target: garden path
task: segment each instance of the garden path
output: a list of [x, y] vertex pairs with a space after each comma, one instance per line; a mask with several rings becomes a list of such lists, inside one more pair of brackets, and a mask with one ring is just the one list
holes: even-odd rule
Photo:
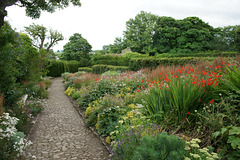
[[49, 91], [49, 99], [47, 99], [47, 105], [38, 117], [36, 123], [29, 134], [29, 138], [34, 144], [28, 149], [26, 153], [36, 156], [37, 159], [42, 159], [46, 160], [50, 159], [67, 160], [94, 160], [94, 159], [98, 160], [108, 159], [109, 153], [106, 149], [102, 144], [100, 139], [87, 128], [84, 124], [83, 120], [80, 116], [77, 111], [73, 106], [68, 97], [64, 95], [64, 85], [62, 82], [62, 78], [56, 78], [52, 80], [52, 84], [48, 91]]

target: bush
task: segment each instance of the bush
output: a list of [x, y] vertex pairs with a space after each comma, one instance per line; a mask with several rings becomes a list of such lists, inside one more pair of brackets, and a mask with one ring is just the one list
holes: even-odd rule
[[158, 133], [156, 137], [151, 136], [147, 136], [143, 137], [140, 141], [141, 141], [140, 145], [137, 147], [135, 153], [134, 151], [133, 159], [138, 160], [144, 160], [148, 159], [155, 160], [181, 160], [185, 158], [186, 152], [184, 149], [185, 148], [185, 144], [184, 140], [178, 139], [176, 136], [172, 135], [167, 135], [166, 132], [162, 132], [164, 133], [159, 134]]
[[48, 68], [49, 71], [47, 75], [49, 76], [56, 77], [60, 77], [62, 73], [66, 72], [65, 71], [64, 66], [64, 61], [54, 60], [52, 60], [48, 62], [50, 63], [50, 64]]
[[202, 58], [188, 57], [180, 58], [182, 57], [170, 58], [156, 58], [151, 57], [147, 58], [134, 58], [130, 60], [129, 65], [129, 69], [135, 71], [139, 70], [143, 68], [147, 68], [154, 69], [158, 67], [160, 65], [183, 65], [189, 63], [194, 64], [198, 63], [202, 61], [210, 60], [210, 61], [214, 59], [215, 58], [208, 57]]
[[103, 55], [97, 54], [92, 56], [93, 65], [97, 65], [102, 64], [106, 65], [121, 66], [128, 66], [129, 60], [129, 58], [128, 57], [124, 57], [120, 55], [116, 54], [111, 54]]
[[86, 67], [82, 67], [78, 68], [78, 70], [79, 71], [92, 72], [92, 68]]
[[113, 159], [123, 159], [144, 160], [146, 159], [151, 160], [180, 160], [184, 159], [185, 155], [187, 155], [187, 151], [184, 150], [185, 146], [185, 144], [184, 140], [178, 139], [176, 136], [172, 135], [168, 136], [166, 132], [163, 132], [160, 134], [143, 136], [141, 139], [140, 135], [135, 133], [135, 130], [131, 129], [128, 135], [126, 135], [122, 141], [117, 144], [113, 144]]
[[96, 74], [101, 74], [105, 72], [110, 70], [111, 71], [120, 71], [124, 72], [128, 70], [128, 67], [124, 66], [118, 66], [104, 65], [95, 65], [93, 66], [92, 67], [92, 72]]

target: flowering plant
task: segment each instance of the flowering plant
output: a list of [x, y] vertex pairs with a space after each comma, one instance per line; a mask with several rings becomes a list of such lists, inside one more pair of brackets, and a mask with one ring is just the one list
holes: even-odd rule
[[18, 121], [19, 120], [15, 117], [12, 117], [8, 114], [10, 113], [3, 113], [3, 114], [0, 118], [0, 150], [1, 148], [0, 156], [4, 159], [13, 159], [23, 154], [24, 154], [24, 150], [30, 145], [31, 145], [31, 141], [26, 141], [28, 140], [24, 139], [24, 133], [22, 132], [18, 132], [15, 126], [17, 125]]

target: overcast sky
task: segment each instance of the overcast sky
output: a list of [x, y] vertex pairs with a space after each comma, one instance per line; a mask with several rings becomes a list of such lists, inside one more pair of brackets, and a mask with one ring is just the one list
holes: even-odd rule
[[83, 6], [79, 7], [73, 7], [71, 6], [62, 10], [58, 10], [52, 14], [44, 12], [41, 15], [40, 19], [33, 20], [25, 15], [25, 9], [15, 6], [7, 7], [8, 17], [4, 20], [8, 20], [12, 26], [14, 28], [18, 31], [24, 30], [24, 26], [28, 26], [33, 23], [42, 25], [49, 28], [56, 30], [62, 33], [65, 39], [58, 44], [52, 49], [57, 50], [62, 50], [64, 45], [68, 42], [69, 37], [76, 33], [80, 33], [92, 46], [94, 50], [102, 49], [103, 45], [113, 44], [115, 37], [121, 37], [126, 27], [126, 23], [130, 18], [134, 18], [141, 11], [150, 12], [159, 16], [168, 16], [177, 19], [182, 19], [191, 16], [196, 16], [214, 27], [233, 25], [240, 25], [240, 0], [80, 0]]

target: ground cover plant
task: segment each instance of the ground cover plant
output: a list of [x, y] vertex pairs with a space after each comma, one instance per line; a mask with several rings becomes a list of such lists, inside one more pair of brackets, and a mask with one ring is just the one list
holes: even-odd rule
[[[164, 130], [167, 132], [164, 139], [171, 139], [171, 135], [175, 135], [176, 139], [180, 139], [184, 140], [183, 149], [182, 151], [175, 150], [167, 155], [192, 159], [200, 159], [239, 158], [239, 145], [238, 145], [239, 135], [238, 128], [240, 120], [239, 107], [240, 106], [239, 97], [240, 68], [239, 57], [234, 58], [218, 58], [212, 62], [204, 62], [196, 65], [190, 64], [174, 66], [160, 66], [154, 70], [145, 69], [135, 72], [129, 72], [109, 71], [100, 75], [86, 73], [78, 76], [74, 73], [71, 78], [64, 83], [67, 85], [71, 79], [84, 79], [88, 74], [89, 78], [78, 87], [74, 86], [67, 88], [72, 90], [72, 95], [78, 102], [80, 107], [85, 110], [86, 123], [90, 126], [94, 126], [100, 135], [106, 138], [106, 142], [111, 145], [112, 155], [112, 159], [141, 159], [152, 158], [159, 159], [160, 151], [152, 145], [164, 142], [158, 138]], [[196, 137], [200, 140], [190, 141]], [[168, 142], [172, 145], [176, 142]], [[150, 156], [146, 153], [152, 153]]]

